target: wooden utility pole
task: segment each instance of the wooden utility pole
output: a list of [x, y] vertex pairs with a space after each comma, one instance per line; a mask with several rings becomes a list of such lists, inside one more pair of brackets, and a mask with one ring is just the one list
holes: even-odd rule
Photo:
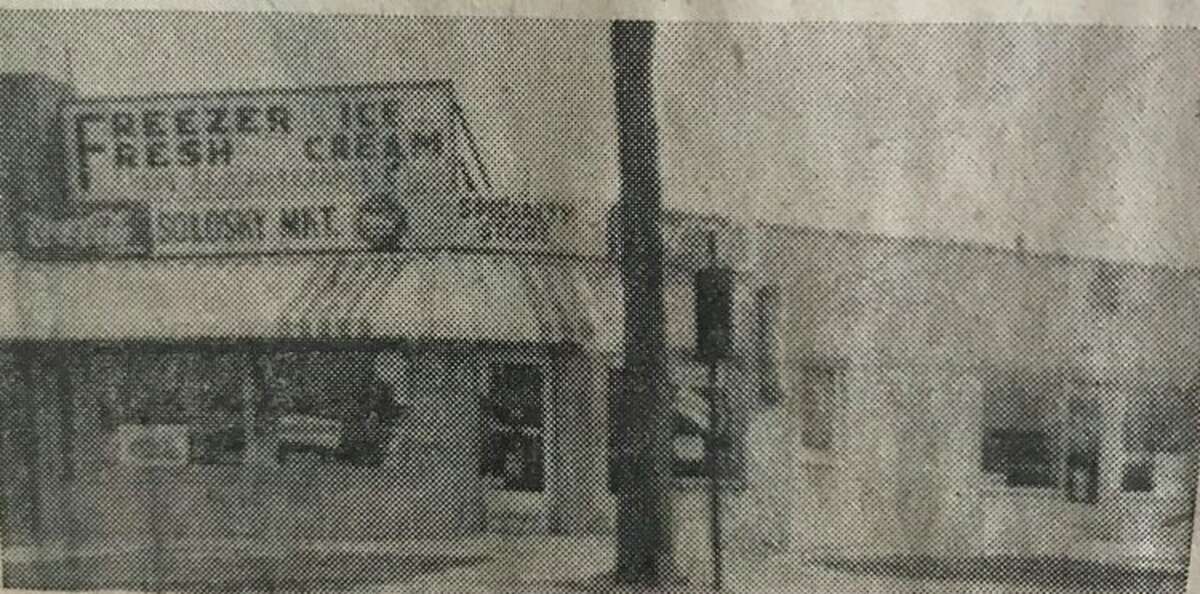
[[659, 586], [676, 580], [671, 509], [673, 414], [665, 345], [660, 183], [657, 155], [657, 132], [651, 86], [654, 23], [642, 21], [615, 21], [611, 27], [611, 56], [613, 65], [620, 180], [618, 212], [622, 282], [625, 290], [623, 395], [614, 410], [615, 422], [623, 426], [618, 463], [625, 467], [617, 487], [618, 500], [617, 581]]

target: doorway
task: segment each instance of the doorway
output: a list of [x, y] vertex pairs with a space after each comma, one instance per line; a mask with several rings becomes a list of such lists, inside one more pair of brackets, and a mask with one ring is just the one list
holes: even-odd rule
[[492, 532], [519, 533], [542, 532], [548, 528], [547, 515], [545, 457], [545, 380], [542, 366], [526, 362], [496, 362], [489, 365], [487, 386], [481, 403], [482, 437], [479, 471], [486, 487], [487, 529]]
[[1101, 485], [1101, 463], [1102, 433], [1104, 429], [1103, 408], [1100, 399], [1092, 395], [1074, 395], [1068, 400], [1067, 419], [1067, 436], [1066, 468], [1064, 485], [1068, 500], [1077, 503], [1096, 504], [1100, 501]]

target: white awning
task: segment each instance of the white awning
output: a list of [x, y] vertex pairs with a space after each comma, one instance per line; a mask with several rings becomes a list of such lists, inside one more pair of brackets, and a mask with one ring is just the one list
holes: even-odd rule
[[83, 262], [20, 262], [16, 276], [16, 301], [21, 338], [40, 340], [174, 340], [220, 338], [274, 338], [276, 322], [289, 296], [295, 294], [315, 263], [309, 258], [232, 258], [219, 260], [199, 259], [154, 261], [138, 260]]
[[409, 255], [390, 254], [87, 262], [22, 262], [17, 265], [14, 339], [67, 340], [308, 339], [390, 339], [420, 341], [478, 341], [589, 344], [593, 327], [584, 309], [573, 262], [527, 256], [437, 253]]
[[[603, 352], [620, 353], [623, 341], [623, 291], [617, 266], [611, 262], [525, 255], [438, 252], [425, 254], [358, 254], [67, 262], [12, 261], [8, 269], [14, 282], [0, 286], [14, 289], [12, 300], [0, 295], [0, 339], [62, 340], [349, 339], [509, 342], [574, 345]], [[675, 352], [690, 352], [694, 346], [693, 289], [688, 275], [671, 273], [664, 285], [667, 347]], [[749, 291], [740, 282], [735, 291], [735, 323], [745, 336], [753, 322]]]
[[368, 337], [422, 341], [461, 341], [551, 343], [583, 343], [591, 339], [590, 320], [584, 315], [573, 277], [572, 263], [522, 256], [442, 253], [404, 256], [396, 255], [353, 255], [316, 267], [304, 284], [305, 289], [290, 302], [281, 317], [279, 334], [295, 337]]

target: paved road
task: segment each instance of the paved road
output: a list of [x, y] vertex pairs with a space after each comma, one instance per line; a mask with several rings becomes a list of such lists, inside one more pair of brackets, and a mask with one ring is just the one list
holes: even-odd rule
[[[601, 538], [508, 538], [489, 536], [465, 540], [368, 544], [315, 543], [288, 553], [229, 543], [193, 543], [157, 556], [145, 547], [129, 546], [121, 548], [94, 546], [73, 555], [58, 554], [36, 562], [29, 551], [6, 550], [5, 580], [8, 584], [30, 586], [37, 584], [55, 589], [155, 590], [155, 580], [169, 591], [239, 592], [244, 591], [307, 591], [493, 593], [578, 594], [582, 592], [645, 592], [634, 588], [614, 588], [601, 575], [614, 564], [611, 541]], [[967, 560], [937, 564], [910, 559], [872, 560], [844, 560], [823, 564], [796, 557], [729, 555], [727, 585], [730, 592], [759, 592], [875, 594], [998, 594], [1114, 592], [1146, 594], [1183, 594], [1184, 582], [1182, 574], [1121, 573], [1098, 577], [1097, 568], [1068, 566], [1051, 560], [1019, 560], [998, 570], [992, 561]], [[707, 592], [705, 567], [684, 561], [695, 586], [673, 589], [679, 592]]]

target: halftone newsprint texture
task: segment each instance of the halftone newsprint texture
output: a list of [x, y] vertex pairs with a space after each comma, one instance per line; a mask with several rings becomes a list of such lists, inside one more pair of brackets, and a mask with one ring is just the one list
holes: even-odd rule
[[1200, 399], [1200, 33], [1194, 27], [1013, 23], [742, 23], [241, 13], [8, 10], [0, 13], [0, 464], [4, 588], [44, 590], [514, 592], [644, 591], [1002, 593], [1184, 593], [1193, 527]]

